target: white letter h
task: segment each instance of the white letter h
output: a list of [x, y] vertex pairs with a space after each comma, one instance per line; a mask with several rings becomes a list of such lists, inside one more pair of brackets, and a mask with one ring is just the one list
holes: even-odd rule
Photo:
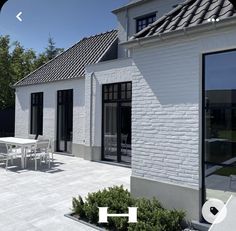
[[108, 214], [108, 207], [98, 207], [99, 209], [99, 223], [105, 223], [109, 222], [107, 220], [108, 217], [128, 217], [128, 222], [131, 223], [136, 223], [137, 221], [137, 207], [128, 207], [128, 212], [129, 210], [128, 214]]

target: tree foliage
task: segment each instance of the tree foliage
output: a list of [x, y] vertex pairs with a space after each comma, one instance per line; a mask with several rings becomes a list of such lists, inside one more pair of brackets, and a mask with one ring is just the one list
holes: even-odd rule
[[46, 49], [46, 57], [50, 60], [57, 56], [59, 54], [65, 50], [61, 48], [57, 48], [55, 45], [55, 43], [52, 37], [50, 36], [48, 40], [48, 47]]
[[6, 36], [0, 36], [0, 110], [5, 108], [14, 106], [15, 102], [15, 96], [13, 88], [11, 86], [18, 81], [25, 77], [30, 73], [44, 64], [56, 56], [64, 50], [60, 48], [56, 48], [55, 43], [51, 37], [49, 38], [48, 42], [48, 46], [43, 53], [38, 54], [32, 49], [25, 49], [18, 41], [11, 43], [10, 38], [7, 34]]

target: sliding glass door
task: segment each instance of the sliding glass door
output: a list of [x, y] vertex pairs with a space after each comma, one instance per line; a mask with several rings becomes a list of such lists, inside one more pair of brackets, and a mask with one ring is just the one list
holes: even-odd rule
[[117, 103], [112, 103], [106, 102], [108, 103], [104, 103], [104, 135], [103, 139], [104, 145], [104, 159], [108, 159], [113, 161], [117, 161], [117, 117], [118, 107]]
[[131, 161], [131, 102], [122, 102], [120, 105], [120, 141], [119, 139], [120, 147], [120, 161], [126, 163], [130, 163]]
[[203, 113], [204, 121], [203, 119], [204, 129], [203, 136], [204, 140], [203, 143], [204, 175], [204, 179], [207, 198], [211, 197], [220, 199], [226, 202], [231, 194], [235, 194], [236, 190], [236, 51], [234, 50], [222, 52], [206, 54], [204, 57], [203, 93], [204, 104]]
[[131, 103], [132, 87], [131, 82], [122, 83], [108, 84], [103, 86], [103, 110], [102, 133], [102, 141], [103, 159], [112, 161], [125, 163], [130, 164], [131, 162]]
[[57, 92], [57, 151], [59, 152], [72, 153], [72, 138], [73, 118], [73, 90], [71, 89], [69, 90], [61, 90]]

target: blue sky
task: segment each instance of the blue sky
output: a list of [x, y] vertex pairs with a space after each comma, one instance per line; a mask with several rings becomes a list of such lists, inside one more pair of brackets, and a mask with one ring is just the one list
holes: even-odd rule
[[[25, 48], [32, 48], [38, 52], [42, 52], [47, 45], [49, 34], [53, 37], [57, 47], [67, 48], [77, 42], [84, 37], [103, 32], [116, 28], [117, 24], [116, 17], [110, 11], [125, 4], [130, 0], [9, 0], [3, 7], [0, 16], [0, 35], [10, 34], [12, 41], [18, 40]], [[16, 14], [22, 11], [22, 17], [23, 21], [19, 22], [16, 18]]]

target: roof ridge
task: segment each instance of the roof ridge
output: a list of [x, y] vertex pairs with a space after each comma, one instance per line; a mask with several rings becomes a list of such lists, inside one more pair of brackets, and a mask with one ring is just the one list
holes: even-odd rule
[[86, 36], [82, 38], [79, 42], [84, 40], [99, 36], [101, 36], [105, 34], [108, 34], [114, 32], [118, 32], [118, 30], [117, 29], [113, 29], [105, 32], [103, 32], [93, 35], [91, 35], [87, 37]]

